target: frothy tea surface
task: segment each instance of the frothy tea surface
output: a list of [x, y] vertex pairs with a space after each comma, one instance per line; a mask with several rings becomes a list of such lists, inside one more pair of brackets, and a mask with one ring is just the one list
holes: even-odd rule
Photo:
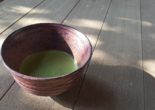
[[20, 68], [20, 72], [31, 76], [42, 77], [54, 77], [64, 75], [70, 73], [74, 71], [78, 68], [76, 61], [71, 55], [65, 52], [61, 51], [53, 50], [55, 51], [51, 50], [49, 51], [45, 51], [32, 54], [25, 58]]

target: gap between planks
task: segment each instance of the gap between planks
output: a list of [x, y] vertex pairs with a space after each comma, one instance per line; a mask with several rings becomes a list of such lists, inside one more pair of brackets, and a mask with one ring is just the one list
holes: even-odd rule
[[[23, 18], [27, 15], [34, 9], [36, 8], [44, 2], [47, 0], [44, 0], [42, 1], [38, 4], [36, 6], [32, 7], [32, 9], [27, 12], [27, 13], [22, 16], [17, 20], [9, 26], [3, 31], [0, 33], [0, 35], [6, 31], [11, 27], [14, 25]], [[13, 81], [8, 88], [0, 98], [0, 101], [4, 98], [2, 97], [6, 97], [5, 96], [9, 91], [11, 88], [15, 83], [15, 81]], [[81, 0], [78, 0], [76, 4], [73, 6], [69, 12], [61, 22], [61, 25], [63, 23], [72, 11], [77, 5], [80, 1]]]
[[[104, 24], [109, 10], [112, 2], [112, 0], [110, 0], [110, 2], [107, 10], [105, 15], [103, 19], [101, 28], [97, 36], [97, 40], [96, 41], [93, 49], [92, 56], [93, 56], [94, 51], [97, 45], [98, 39], [99, 41], [100, 34], [102, 30]], [[79, 90], [77, 96], [77, 97], [73, 106], [73, 110], [74, 110], [79, 97], [81, 90], [82, 87], [85, 79], [86, 74], [88, 71], [88, 70], [90, 63], [89, 63], [84, 73], [81, 84], [79, 88]], [[91, 60], [90, 61], [91, 63]]]

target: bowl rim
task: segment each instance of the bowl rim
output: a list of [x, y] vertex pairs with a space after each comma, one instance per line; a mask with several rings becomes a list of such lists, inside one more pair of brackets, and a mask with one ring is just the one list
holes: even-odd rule
[[[89, 64], [90, 61], [92, 56], [93, 50], [92, 45], [88, 37], [84, 34], [75, 28], [67, 25], [56, 23], [35, 23], [37, 24], [33, 24], [22, 27], [16, 30], [6, 37], [2, 44], [0, 53], [2, 58], [3, 59], [1, 59], [4, 66], [11, 72], [8, 72], [14, 75], [25, 79], [34, 80], [44, 80], [57, 79], [61, 78], [68, 77], [71, 75], [78, 73], [78, 71], [79, 71], [84, 68], [87, 64]], [[81, 34], [87, 39], [90, 47], [90, 52], [88, 60], [80, 67], [74, 71], [70, 73], [68, 73], [64, 75], [57, 76], [51, 77], [52, 76], [48, 77], [42, 77], [32, 76], [24, 74], [21, 73], [9, 67], [4, 60], [2, 53], [3, 49], [3, 47], [5, 43], [10, 37], [19, 32], [29, 29], [30, 27], [34, 27], [32, 26], [51, 26], [58, 27], [71, 31]]]

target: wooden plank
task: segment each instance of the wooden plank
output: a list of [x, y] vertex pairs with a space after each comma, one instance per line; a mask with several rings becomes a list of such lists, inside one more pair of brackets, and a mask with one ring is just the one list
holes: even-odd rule
[[93, 54], [92, 60], [84, 81], [79, 97], [74, 109], [77, 110], [144, 110], [143, 85], [143, 77], [142, 64], [141, 60], [142, 60], [141, 37], [140, 12], [140, 0], [113, 0], [112, 2], [100, 35], [97, 45]]
[[[65, 25], [68, 25], [73, 27], [79, 30], [85, 34], [89, 39], [94, 47], [96, 43], [98, 35], [102, 26], [104, 18], [105, 18], [106, 14], [107, 11], [111, 0], [99, 0], [95, 1], [91, 0], [81, 0], [71, 13], [69, 15], [64, 22]], [[70, 108], [73, 108], [74, 106], [75, 101], [76, 103], [78, 93], [80, 88], [80, 84], [81, 84], [80, 82], [78, 86], [72, 89], [72, 90], [61, 95], [56, 97], [52, 97], [54, 100], [61, 104]]]
[[45, 0], [32, 0], [34, 1], [30, 0], [4, 0], [4, 1], [0, 3], [0, 33], [2, 32], [13, 23], [19, 19], [24, 15], [27, 13], [33, 8], [38, 5]]
[[107, 10], [109, 6], [111, 0], [81, 0], [78, 5], [72, 12], [64, 22], [64, 24], [69, 25], [77, 29], [87, 35], [93, 46], [96, 44], [97, 38], [100, 30], [103, 23], [104, 18], [106, 15]]
[[[38, 5], [43, 1], [41, 0], [34, 1], [28, 0], [12, 0], [14, 1], [8, 0], [6, 0], [1, 3], [0, 4], [0, 34], [3, 31], [9, 26], [21, 17], [27, 13], [34, 7]], [[11, 77], [7, 75], [8, 71], [6, 70], [1, 62], [1, 57], [0, 60], [0, 100], [1, 98], [8, 88], [9, 87], [10, 87], [13, 82], [12, 77]], [[1, 37], [5, 35], [3, 33], [0, 37], [0, 43], [1, 41], [1, 44], [4, 39], [4, 37]], [[6, 36], [6, 33], [5, 34]]]
[[[22, 19], [21, 20], [11, 27], [6, 31], [0, 35], [0, 48], [5, 38], [11, 33], [15, 30], [27, 25], [35, 23], [43, 22], [47, 22], [46, 20], [48, 19], [52, 21], [50, 22], [61, 22], [69, 12], [72, 8], [77, 2], [77, 0], [66, 0], [62, 5], [61, 0], [56, 0], [50, 1], [52, 0], [46, 0], [45, 2], [36, 8], [27, 15]], [[9, 72], [2, 66], [0, 66], [0, 97], [2, 97], [4, 93], [5, 93], [8, 88], [12, 83], [14, 81], [10, 74], [5, 74]], [[0, 57], [0, 62], [1, 60], [1, 58]], [[2, 62], [1, 62], [0, 63], [2, 65]], [[60, 6], [59, 7], [59, 8], [56, 7]], [[59, 13], [59, 15], [56, 14]], [[53, 10], [52, 12], [50, 11]]]
[[[95, 1], [87, 0], [81, 0], [78, 4], [72, 11], [66, 19], [63, 24], [71, 26], [77, 29], [82, 32], [86, 35], [87, 35], [93, 46], [94, 47], [97, 40], [98, 35], [100, 31], [101, 27], [103, 23], [103, 20], [106, 15], [106, 13], [108, 9], [110, 2], [110, 0], [99, 0]], [[79, 85], [71, 90], [61, 95], [56, 97], [52, 97], [55, 101], [63, 105], [64, 106], [71, 108], [73, 108], [76, 101], [77, 97], [80, 87], [80, 82]], [[55, 109], [57, 110], [57, 108]]]
[[63, 106], [57, 103], [55, 104], [54, 100], [53, 99], [49, 97], [45, 97], [37, 96], [30, 94], [22, 90], [21, 89], [16, 83], [15, 83], [11, 89], [10, 90], [8, 94], [6, 95], [2, 101], [0, 101], [0, 109], [3, 110], [70, 110], [66, 107], [63, 107]]
[[[81, 0], [71, 13], [69, 15], [64, 22], [65, 25], [68, 25], [73, 27], [79, 30], [84, 33], [88, 37], [91, 42], [94, 48], [97, 38], [103, 23], [103, 19], [105, 18], [106, 14], [107, 11], [110, 4], [110, 0], [99, 0], [95, 1], [87, 0]], [[64, 106], [71, 108], [73, 108], [75, 103], [76, 102], [78, 93], [80, 88], [81, 83], [80, 81], [79, 85], [71, 90], [61, 95], [56, 97], [52, 97], [53, 99]]]
[[142, 0], [141, 3], [141, 8], [142, 26], [142, 36], [143, 58], [144, 75], [144, 79], [145, 101], [145, 110], [154, 110], [155, 108], [155, 78], [154, 80], [155, 74], [155, 35], [155, 18], [155, 1], [153, 0], [146, 0], [148, 1]]
[[[91, 31], [92, 35], [91, 34], [89, 38], [90, 38], [94, 37], [93, 41], [97, 40], [97, 36], [101, 28], [103, 19], [106, 14], [107, 9], [109, 5], [110, 1], [104, 0], [93, 1], [85, 0], [81, 0], [78, 4], [73, 10], [65, 21], [65, 24], [76, 27], [76, 28], [81, 29], [81, 31], [89, 35]], [[68, 92], [57, 97], [51, 97], [57, 102], [49, 102], [41, 99], [39, 100], [43, 100], [38, 103], [42, 103], [45, 105], [52, 105], [50, 106], [51, 108], [49, 109], [59, 110], [59, 109], [61, 110], [73, 108], [74, 101], [76, 94], [78, 90], [76, 87], [74, 90]], [[2, 100], [0, 103], [0, 106], [6, 110], [12, 108], [16, 108], [18, 103], [23, 110], [24, 110], [26, 105], [22, 103], [18, 97], [18, 93], [19, 95], [21, 91], [18, 87], [15, 87], [18, 85], [15, 84]], [[38, 20], [37, 22], [40, 22], [40, 20], [43, 19], [42, 22], [50, 20], [52, 22], [60, 22], [59, 19], [63, 17], [55, 17], [56, 13], [54, 14], [52, 14], [48, 19], [47, 17], [43, 18], [44, 15], [40, 14], [40, 18], [42, 19], [34, 19], [34, 22], [36, 22], [36, 20]], [[16, 25], [12, 30], [19, 28], [17, 25], [19, 24], [23, 26], [22, 24], [27, 24], [24, 22], [28, 22], [28, 24], [31, 20], [26, 20], [30, 18], [26, 16], [26, 17], [19, 21]], [[80, 23], [72, 20], [77, 18], [78, 21], [79, 20], [88, 19], [89, 23], [87, 27], [84, 27], [87, 25], [83, 23], [83, 25], [79, 26], [77, 25]], [[23, 96], [22, 100], [27, 103], [29, 103], [33, 110], [35, 107], [36, 106], [39, 104], [34, 101], [33, 104], [30, 103], [25, 100], [24, 95], [21, 96]], [[59, 16], [62, 16], [65, 10], [66, 9], [60, 9], [63, 10], [62, 13], [59, 13]], [[57, 8], [60, 5], [56, 5], [54, 2], [53, 7]], [[27, 16], [31, 16], [32, 21], [33, 21], [33, 18], [37, 18], [39, 15], [37, 17], [29, 15]], [[64, 8], [66, 8], [71, 5], [69, 3], [68, 6], [64, 6]], [[53, 6], [50, 6], [46, 9], [49, 10], [53, 10], [48, 8], [52, 7]], [[37, 97], [38, 96], [32, 96], [36, 98], [34, 100], [38, 100]], [[14, 99], [16, 99], [16, 101], [11, 101]], [[12, 105], [8, 104], [8, 103], [13, 103]], [[8, 106], [6, 106], [5, 102], [6, 104], [7, 102]], [[35, 108], [39, 109], [39, 107], [37, 107]], [[43, 108], [41, 107], [42, 110], [44, 107], [43, 105]], [[90, 32], [89, 30], [90, 28], [91, 30]], [[21, 23], [19, 22], [24, 21]], [[25, 92], [22, 93], [26, 94]], [[55, 0], [56, 3], [57, 0]], [[64, 1], [63, 4], [65, 4]], [[42, 14], [44, 12], [43, 10]], [[98, 14], [96, 13], [97, 11], [98, 13]], [[47, 100], [49, 100], [48, 97]], [[94, 21], [97, 20], [99, 21]], [[64, 106], [59, 106], [62, 105]]]

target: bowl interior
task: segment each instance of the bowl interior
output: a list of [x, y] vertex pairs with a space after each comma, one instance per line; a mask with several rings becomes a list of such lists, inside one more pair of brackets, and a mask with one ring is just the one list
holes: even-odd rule
[[4, 42], [2, 46], [2, 56], [3, 60], [8, 67], [13, 70], [19, 72], [20, 65], [27, 56], [33, 53], [48, 50], [57, 50], [64, 51], [68, 53], [73, 56], [76, 60], [79, 68], [80, 68], [85, 65], [91, 56], [91, 46], [88, 40], [83, 34], [72, 28], [64, 25], [56, 24], [34, 24], [36, 25], [31, 25], [20, 29], [11, 34]]

